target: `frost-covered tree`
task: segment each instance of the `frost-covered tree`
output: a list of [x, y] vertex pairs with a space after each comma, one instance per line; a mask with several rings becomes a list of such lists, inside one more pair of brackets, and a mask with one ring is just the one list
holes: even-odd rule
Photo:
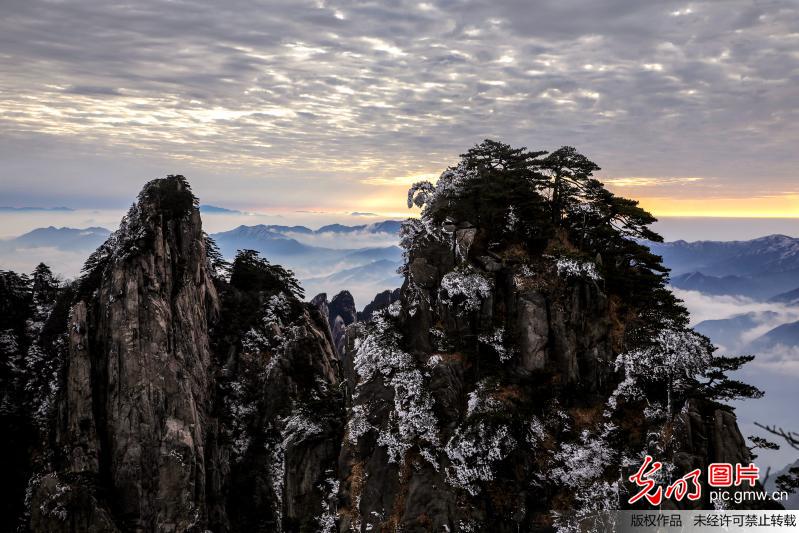
[[435, 186], [428, 182], [418, 182], [411, 187], [408, 194], [408, 204], [423, 208], [421, 218], [439, 225], [447, 221], [466, 222], [489, 231], [492, 239], [531, 241], [548, 237], [550, 229], [544, 199], [535, 188], [539, 179], [536, 160], [546, 152], [531, 152], [524, 148], [515, 148], [497, 141], [486, 140], [462, 154], [459, 163], [443, 172]]
[[623, 370], [625, 377], [631, 377], [642, 383], [653, 384], [664, 388], [667, 396], [667, 408], [671, 411], [674, 395], [684, 393], [687, 387], [695, 383], [695, 377], [709, 368], [714, 348], [707, 338], [689, 329], [675, 328], [666, 328], [657, 332], [649, 343], [634, 350], [621, 354], [616, 361], [617, 369]]
[[52, 421], [54, 402], [60, 382], [60, 372], [65, 356], [66, 314], [69, 304], [71, 293], [63, 288], [48, 266], [40, 263], [30, 276], [0, 270], [0, 426], [5, 431], [0, 453], [0, 467], [6, 474], [6, 481], [0, 490], [0, 530], [12, 530], [12, 519], [19, 517], [28, 480], [49, 458], [43, 446], [48, 426]]

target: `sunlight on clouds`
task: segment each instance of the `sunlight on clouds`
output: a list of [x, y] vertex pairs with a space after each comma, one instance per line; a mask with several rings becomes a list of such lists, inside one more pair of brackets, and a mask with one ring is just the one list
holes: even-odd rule
[[361, 39], [372, 47], [373, 50], [387, 53], [391, 56], [398, 57], [407, 55], [402, 49], [389, 43], [383, 39], [371, 37], [362, 37]]
[[670, 14], [675, 17], [688, 15], [694, 13], [693, 9], [691, 7], [687, 7], [685, 8], [673, 11]]
[[799, 217], [799, 194], [787, 194], [780, 196], [750, 197], [738, 198], [715, 198], [711, 197], [699, 198], [673, 197], [637, 197], [642, 207], [649, 210], [657, 216], [689, 216], [722, 217], [759, 218], [786, 218]]
[[317, 54], [321, 54], [327, 52], [324, 48], [309, 46], [302, 42], [298, 42], [294, 43], [287, 43], [285, 46], [291, 50], [291, 55], [295, 58], [302, 61], [306, 60]]
[[427, 180], [432, 182], [436, 182], [441, 173], [442, 172], [427, 172], [429, 173], [410, 174], [412, 175], [393, 177], [374, 177], [361, 180], [364, 183], [370, 185], [405, 185], [409, 186], [418, 181]]
[[607, 178], [602, 181], [608, 186], [621, 188], [626, 187], [651, 187], [698, 182], [704, 178], [696, 177], [618, 177], [616, 178]]

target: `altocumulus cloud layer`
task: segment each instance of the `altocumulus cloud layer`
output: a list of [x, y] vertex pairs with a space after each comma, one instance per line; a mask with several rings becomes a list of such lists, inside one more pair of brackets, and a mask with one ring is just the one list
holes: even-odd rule
[[385, 2], [301, 1], [153, 2], [5, 0], [0, 25], [0, 191], [7, 204], [53, 203], [92, 206], [128, 201], [145, 178], [172, 172], [188, 173], [202, 197], [246, 207], [268, 206], [389, 212], [401, 210], [403, 189], [415, 176], [439, 172], [465, 148], [485, 137], [498, 137], [517, 145], [551, 148], [566, 143], [581, 147], [604, 167], [602, 177], [628, 194], [658, 197], [679, 195], [744, 197], [797, 194], [795, 148], [799, 139], [797, 103], [799, 74], [799, 5], [791, 1], [686, 2], [622, 0], [474, 1]]

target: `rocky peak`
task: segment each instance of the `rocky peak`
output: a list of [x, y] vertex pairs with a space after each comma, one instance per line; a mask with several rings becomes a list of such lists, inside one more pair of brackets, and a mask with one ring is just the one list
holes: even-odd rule
[[[626, 468], [648, 453], [673, 466], [674, 476], [716, 461], [746, 462], [750, 456], [730, 410], [717, 402], [700, 377], [715, 364], [708, 341], [683, 325], [685, 312], [664, 290], [657, 259], [599, 220], [589, 231], [584, 221], [615, 201], [586, 176], [591, 197], [569, 198], [573, 191], [539, 173], [527, 155], [493, 144], [477, 146], [434, 184], [416, 183], [409, 192], [409, 203], [422, 207], [421, 218], [407, 220], [400, 233], [407, 260], [400, 300], [351, 332], [354, 356], [353, 403], [342, 457], [353, 475], [342, 481], [341, 526], [345, 529], [481, 530], [490, 527], [501, 531], [602, 530], [602, 510], [620, 508], [628, 491]], [[537, 182], [564, 195], [549, 201], [528, 184]], [[560, 154], [584, 169], [594, 168], [569, 149]], [[636, 211], [632, 215], [645, 227], [648, 215]]]
[[299, 286], [291, 273], [245, 250], [233, 263], [229, 282], [213, 275], [196, 200], [184, 178], [177, 176], [148, 182], [116, 233], [90, 258], [69, 318], [69, 345], [59, 397], [54, 438], [57, 445], [52, 463], [34, 478], [30, 527], [35, 531], [184, 531], [293, 530], [311, 528], [328, 519], [328, 497], [334, 480], [343, 420], [339, 362], [322, 317], [315, 308], [298, 300]]
[[332, 317], [340, 317], [346, 327], [357, 320], [357, 313], [353, 296], [349, 291], [343, 290], [334, 296], [329, 305], [331, 319], [336, 320]]
[[204, 236], [196, 201], [183, 177], [175, 176], [148, 183], [118, 229], [90, 259], [81, 289], [82, 296], [71, 309], [68, 357], [56, 438], [62, 453], [53, 472], [42, 480], [37, 497], [43, 504], [34, 507], [33, 529], [64, 530], [55, 509], [68, 504], [57, 500], [92, 501], [96, 506], [80, 509], [79, 520], [88, 525], [149, 530], [159, 527], [183, 531], [202, 521], [206, 495], [206, 432], [212, 388], [208, 374], [211, 358], [207, 326], [218, 312], [218, 297], [207, 267]]
[[325, 318], [328, 322], [330, 333], [337, 351], [341, 359], [346, 362], [346, 344], [347, 346], [346, 333], [347, 327], [357, 321], [358, 317], [353, 296], [349, 291], [344, 290], [340, 292], [333, 297], [332, 301], [328, 302], [326, 293], [322, 293], [316, 296], [311, 300], [311, 304], [315, 306]]
[[377, 294], [371, 302], [364, 307], [363, 311], [358, 313], [358, 321], [370, 321], [378, 311], [385, 309], [390, 305], [400, 299], [401, 292], [399, 288], [392, 290], [387, 290]]

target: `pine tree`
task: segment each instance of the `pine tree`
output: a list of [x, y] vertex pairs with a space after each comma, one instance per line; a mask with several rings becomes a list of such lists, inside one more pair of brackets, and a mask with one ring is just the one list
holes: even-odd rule
[[540, 186], [547, 194], [549, 200], [552, 222], [557, 226], [561, 226], [564, 213], [569, 206], [580, 202], [580, 198], [589, 194], [594, 187], [596, 181], [592, 177], [594, 171], [600, 170], [600, 167], [572, 147], [564, 146], [547, 155], [541, 160], [539, 168], [541, 173]]
[[483, 230], [491, 241], [515, 242], [521, 240], [529, 243], [547, 238], [552, 234], [544, 198], [537, 192], [536, 185], [541, 179], [537, 172], [537, 158], [547, 152], [531, 152], [524, 148], [513, 148], [506, 144], [490, 140], [486, 140], [461, 155], [459, 163], [444, 172], [435, 186], [425, 181], [414, 184], [408, 192], [408, 205], [423, 207], [423, 218], [439, 226], [445, 222], [468, 223]]
[[280, 265], [272, 265], [265, 259], [260, 257], [258, 252], [254, 250], [239, 250], [231, 267], [230, 285], [240, 290], [259, 291], [274, 293], [283, 291], [299, 299], [304, 298], [304, 291], [291, 270], [287, 270]]
[[45, 302], [51, 303], [55, 301], [60, 285], [59, 281], [54, 275], [50, 267], [43, 263], [39, 263], [35, 268], [31, 276], [32, 284], [32, 294], [34, 302], [39, 305]]
[[225, 277], [230, 274], [231, 264], [227, 261], [225, 259], [214, 239], [204, 232], [203, 234], [205, 239], [206, 253], [211, 271], [214, 276]]

